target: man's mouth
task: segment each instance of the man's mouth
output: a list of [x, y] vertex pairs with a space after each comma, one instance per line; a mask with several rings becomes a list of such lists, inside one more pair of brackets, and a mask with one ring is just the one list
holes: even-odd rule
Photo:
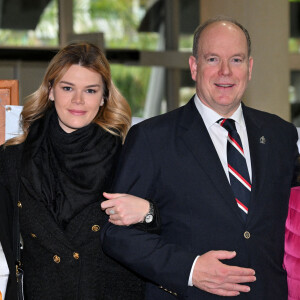
[[227, 88], [232, 87], [235, 85], [233, 84], [219, 84], [215, 83], [216, 86], [218, 87]]

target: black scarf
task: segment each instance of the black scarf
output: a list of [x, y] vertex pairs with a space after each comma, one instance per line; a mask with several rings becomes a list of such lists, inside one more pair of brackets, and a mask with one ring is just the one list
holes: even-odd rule
[[52, 214], [56, 221], [60, 226], [65, 227], [74, 216], [91, 203], [99, 201], [102, 196], [102, 192], [108, 190], [113, 176], [114, 167], [121, 144], [120, 138], [109, 133], [95, 123], [92, 123], [71, 133], [67, 133], [63, 131], [58, 122], [58, 117], [54, 108], [51, 108], [44, 117], [34, 122], [30, 127], [30, 131], [24, 145], [24, 150], [22, 159], [21, 182], [21, 193], [26, 197], [35, 198], [34, 201], [42, 201]]

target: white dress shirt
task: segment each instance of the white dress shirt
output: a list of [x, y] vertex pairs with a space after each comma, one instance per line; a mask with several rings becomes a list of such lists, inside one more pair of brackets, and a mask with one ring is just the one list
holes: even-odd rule
[[[202, 118], [219, 157], [228, 180], [230, 183], [229, 174], [227, 160], [227, 141], [228, 131], [217, 123], [216, 122], [223, 117], [202, 103], [196, 94], [194, 100], [196, 107]], [[252, 181], [252, 172], [250, 154], [247, 132], [242, 110], [241, 103], [237, 109], [230, 118], [234, 120], [238, 134], [240, 135], [250, 178]], [[194, 268], [196, 261], [199, 256], [197, 256], [194, 261], [191, 270], [188, 283], [189, 286], [193, 286], [192, 281], [192, 276]]]
[[[229, 173], [227, 163], [227, 141], [228, 131], [217, 123], [216, 122], [223, 117], [205, 105], [201, 102], [197, 95], [195, 95], [194, 100], [196, 106], [202, 118], [210, 136], [218, 155], [228, 179], [229, 181]], [[230, 118], [234, 120], [238, 134], [239, 134], [241, 139], [245, 156], [250, 178], [252, 181], [252, 174], [250, 154], [249, 148], [248, 137], [241, 104], [240, 104], [237, 110], [233, 114]]]
[[4, 300], [5, 298], [5, 296], [7, 284], [9, 273], [9, 271], [7, 263], [2, 247], [2, 246], [0, 241], [0, 290], [2, 294], [2, 299]]

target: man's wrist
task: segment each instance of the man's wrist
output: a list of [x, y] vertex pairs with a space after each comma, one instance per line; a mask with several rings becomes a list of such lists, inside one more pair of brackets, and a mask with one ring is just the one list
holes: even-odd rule
[[142, 222], [143, 223], [149, 224], [150, 223], [154, 220], [154, 207], [153, 203], [149, 201], [149, 210], [145, 216]]

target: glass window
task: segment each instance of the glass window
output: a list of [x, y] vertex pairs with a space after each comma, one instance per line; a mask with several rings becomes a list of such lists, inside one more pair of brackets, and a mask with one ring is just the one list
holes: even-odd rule
[[105, 39], [105, 46], [108, 48], [122, 48], [155, 50], [157, 45], [158, 37], [158, 33], [142, 33], [138, 31], [138, 28], [142, 19], [146, 12], [146, 3], [149, 1], [135, 0], [74, 0], [74, 32], [79, 34], [80, 33], [103, 32]]
[[[164, 74], [156, 69], [163, 69], [154, 56], [153, 62], [154, 68], [139, 65], [140, 51], [164, 51], [164, 37], [160, 26], [164, 21], [164, 1], [138, 0], [73, 0], [73, 22], [73, 28], [74, 34], [85, 34], [101, 32], [104, 34], [105, 49], [111, 65], [113, 81], [130, 104], [134, 116], [144, 117], [144, 107], [147, 106], [148, 111], [155, 107], [155, 111], [165, 112], [166, 108], [166, 102], [163, 98], [165, 89]], [[11, 27], [7, 26], [0, 29], [1, 46], [16, 47], [59, 47], [58, 0], [39, 0], [33, 3], [32, 7], [20, 7], [20, 18], [15, 14], [15, 20], [9, 22]], [[191, 51], [192, 45], [192, 33], [194, 26], [198, 21], [197, 17], [199, 9], [192, 6], [195, 1], [187, 0], [180, 13], [180, 23], [185, 25], [180, 28], [181, 33], [179, 39], [179, 51]], [[187, 69], [182, 71], [182, 82], [181, 86], [186, 88], [180, 89], [180, 104], [185, 103], [194, 91], [194, 84], [191, 80], [188, 68], [188, 62], [186, 62]], [[36, 17], [33, 25], [27, 26], [26, 20], [30, 19], [23, 18], [22, 13], [27, 10]], [[153, 105], [152, 89], [160, 92], [154, 93], [156, 97], [155, 105]], [[161, 86], [157, 89], [157, 74], [159, 74]], [[22, 5], [28, 1], [21, 1]], [[126, 60], [126, 65], [121, 64]], [[11, 0], [5, 0], [8, 4]], [[186, 18], [190, 22], [185, 22]], [[191, 11], [195, 14], [190, 15]], [[25, 25], [26, 29], [21, 27]], [[146, 63], [152, 64], [151, 61]]]
[[[14, 16], [10, 15], [10, 19], [3, 19], [0, 30], [0, 34], [1, 46], [14, 46], [43, 47], [58, 46], [58, 6], [56, 0], [50, 1], [42, 1], [38, 3], [34, 3], [35, 7], [31, 8], [19, 7], [19, 10], [15, 10]], [[6, 5], [6, 9], [9, 9], [11, 3], [15, 3], [11, 1], [7, 1]], [[20, 25], [16, 20], [21, 19]], [[49, 2], [45, 7], [43, 4]], [[28, 27], [32, 29], [22, 29]], [[4, 9], [2, 14], [5, 14]]]
[[300, 13], [300, 1], [298, 0], [289, 0], [290, 10], [290, 32], [289, 45], [289, 49], [290, 53], [299, 53], [300, 51], [300, 17], [299, 19]]
[[143, 117], [145, 100], [150, 76], [151, 68], [147, 67], [138, 67], [126, 66], [117, 64], [113, 64], [111, 67], [112, 79], [116, 86], [129, 103], [132, 111], [132, 115], [139, 117]]

